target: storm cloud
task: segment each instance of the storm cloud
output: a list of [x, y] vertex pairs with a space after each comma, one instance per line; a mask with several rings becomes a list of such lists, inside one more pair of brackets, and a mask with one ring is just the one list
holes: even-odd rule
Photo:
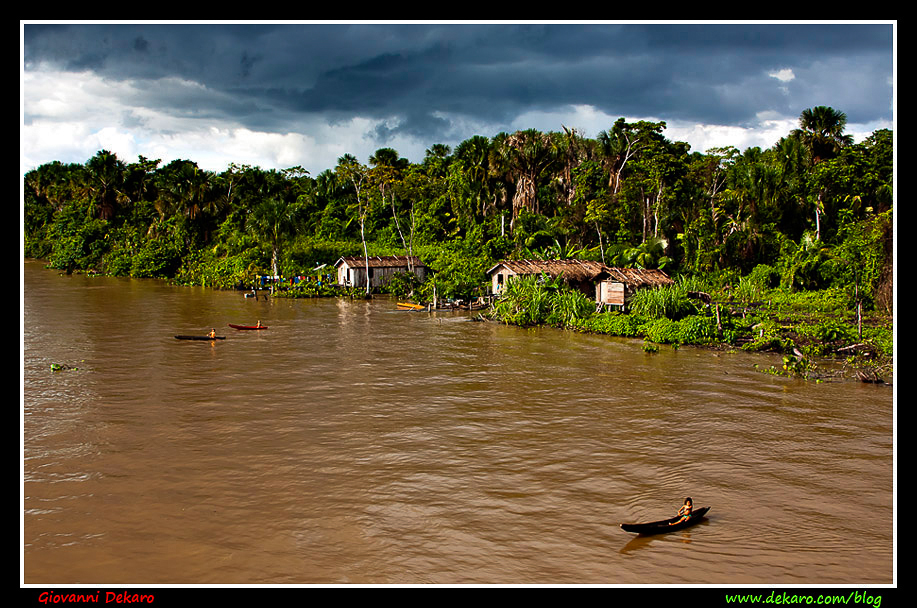
[[[23, 161], [25, 165], [55, 160], [84, 161], [110, 137], [126, 147], [117, 154], [175, 155], [217, 165], [235, 161], [263, 165], [302, 165], [314, 173], [333, 166], [335, 157], [348, 152], [363, 158], [378, 147], [393, 146], [416, 162], [433, 143], [455, 144], [475, 134], [491, 135], [520, 128], [559, 130], [563, 124], [594, 136], [617, 118], [667, 120], [669, 138], [683, 140], [702, 151], [713, 131], [739, 134], [752, 145], [768, 145], [809, 106], [828, 105], [846, 113], [850, 127], [864, 132], [893, 125], [894, 24], [343, 24], [24, 24], [23, 29]], [[78, 139], [54, 148], [45, 137], [55, 130]], [[84, 154], [82, 158], [49, 158], [57, 154]]]

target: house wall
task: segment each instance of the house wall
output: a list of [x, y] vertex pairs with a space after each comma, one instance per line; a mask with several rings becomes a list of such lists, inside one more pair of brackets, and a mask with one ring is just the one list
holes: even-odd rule
[[511, 277], [516, 276], [516, 273], [503, 266], [498, 267], [492, 275], [492, 294], [500, 294], [507, 281]]
[[[492, 287], [492, 294], [499, 295], [503, 288], [512, 277], [520, 276], [520, 273], [514, 271], [504, 266], [500, 266], [494, 270], [491, 275]], [[595, 288], [593, 282], [581, 281], [568, 281], [567, 284], [571, 287], [581, 292], [588, 297], [593, 297]], [[526, 273], [525, 276], [532, 276]]]
[[[345, 262], [338, 267], [338, 283], [344, 285], [349, 285], [357, 287], [362, 287], [366, 286], [366, 269], [365, 265], [358, 265], [350, 266]], [[370, 284], [373, 288], [385, 286], [394, 274], [409, 272], [408, 266], [395, 266], [375, 267], [370, 265], [369, 269], [371, 279]], [[425, 277], [425, 266], [414, 267], [414, 273], [422, 282]]]
[[597, 303], [609, 305], [621, 306], [625, 306], [625, 287], [624, 283], [613, 281], [600, 281], [596, 286], [596, 299]]

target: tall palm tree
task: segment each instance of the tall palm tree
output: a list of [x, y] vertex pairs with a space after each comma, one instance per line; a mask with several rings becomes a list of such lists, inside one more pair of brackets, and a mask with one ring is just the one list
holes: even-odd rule
[[508, 173], [515, 180], [515, 190], [512, 201], [513, 212], [510, 226], [512, 230], [519, 215], [523, 209], [536, 213], [540, 212], [537, 193], [540, 178], [558, 160], [558, 153], [554, 138], [535, 129], [524, 130], [501, 136], [496, 146], [498, 156]]
[[491, 143], [488, 138], [480, 135], [475, 135], [461, 142], [455, 149], [452, 162], [457, 163], [471, 190], [470, 195], [474, 200], [476, 209], [479, 209], [482, 216], [486, 215], [489, 201], [488, 193], [488, 181], [490, 173], [490, 161]]
[[99, 218], [107, 220], [113, 217], [119, 205], [127, 199], [123, 191], [126, 166], [115, 154], [105, 150], [101, 150], [86, 163], [86, 191], [91, 198], [92, 206]]
[[[800, 139], [808, 150], [811, 166], [836, 156], [842, 148], [853, 143], [853, 136], [844, 134], [847, 121], [846, 114], [826, 106], [818, 106], [804, 110], [801, 114], [799, 120], [800, 127], [790, 134]], [[825, 213], [824, 192], [819, 191], [813, 194], [813, 204], [815, 213], [816, 239], [820, 238], [821, 228], [821, 216]]]
[[248, 224], [248, 228], [267, 241], [271, 248], [271, 265], [274, 276], [280, 276], [280, 263], [281, 249], [284, 238], [289, 234], [294, 225], [296, 202], [278, 192], [276, 195], [262, 199], [253, 210]]
[[847, 122], [846, 114], [826, 106], [817, 106], [803, 111], [799, 118], [799, 128], [792, 131], [793, 135], [800, 138], [809, 151], [812, 166], [834, 156], [844, 147], [853, 143], [852, 136], [844, 133]]
[[443, 177], [446, 172], [451, 152], [451, 148], [447, 144], [437, 143], [425, 150], [425, 157], [422, 164], [431, 176], [439, 178]]

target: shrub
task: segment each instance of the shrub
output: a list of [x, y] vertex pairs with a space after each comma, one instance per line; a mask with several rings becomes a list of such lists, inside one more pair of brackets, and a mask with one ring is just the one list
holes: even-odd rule
[[641, 320], [634, 316], [618, 312], [606, 312], [598, 314], [594, 314], [586, 318], [578, 320], [573, 326], [584, 331], [624, 337], [636, 337], [640, 335]]
[[665, 286], [653, 289], [644, 289], [635, 293], [631, 299], [629, 305], [631, 313], [640, 316], [650, 319], [666, 318], [672, 320], [677, 320], [697, 313], [697, 308], [687, 296], [687, 291], [683, 286]]
[[562, 281], [543, 275], [537, 276], [526, 276], [514, 277], [507, 282], [500, 297], [495, 304], [494, 316], [505, 323], [524, 326], [546, 324], [572, 326], [591, 315], [594, 309], [594, 302], [581, 293], [567, 286]]
[[690, 316], [675, 322], [666, 318], [656, 319], [647, 321], [641, 328], [645, 338], [657, 343], [682, 344], [688, 344], [697, 345], [708, 344], [717, 340], [717, 330], [715, 320], [709, 317], [697, 316]]

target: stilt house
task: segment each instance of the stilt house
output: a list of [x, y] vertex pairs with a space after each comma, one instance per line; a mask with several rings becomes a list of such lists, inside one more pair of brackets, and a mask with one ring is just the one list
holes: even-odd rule
[[597, 305], [601, 307], [620, 307], [624, 309], [627, 303], [636, 291], [646, 288], [652, 288], [669, 285], [674, 285], [674, 281], [662, 271], [657, 269], [643, 269], [606, 267], [602, 273], [598, 275], [595, 285], [595, 294]]

